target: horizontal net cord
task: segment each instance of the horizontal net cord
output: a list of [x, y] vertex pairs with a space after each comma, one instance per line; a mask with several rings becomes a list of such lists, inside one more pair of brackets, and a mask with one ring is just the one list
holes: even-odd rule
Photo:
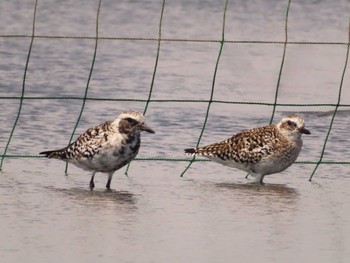
[[25, 100], [80, 100], [103, 101], [138, 102], [147, 102], [170, 103], [211, 103], [234, 104], [259, 105], [264, 106], [295, 107], [293, 106], [308, 107], [333, 107], [337, 106], [342, 107], [350, 107], [350, 104], [324, 103], [309, 103], [305, 104], [301, 103], [283, 103], [253, 102], [237, 101], [215, 100], [203, 100], [181, 99], [137, 99], [115, 98], [103, 98], [91, 97], [67, 96], [47, 96], [49, 97], [42, 96], [38, 97], [34, 96], [22, 96], [24, 97], [16, 96], [0, 96], [0, 99]]
[[[99, 36], [97, 39], [100, 40], [108, 40], [131, 41], [153, 41], [157, 42], [161, 41], [168, 42], [182, 42], [205, 43], [221, 43], [223, 42], [229, 44], [273, 44], [282, 45], [286, 44], [297, 45], [344, 45], [346, 46], [350, 43], [346, 42], [318, 41], [292, 41], [284, 42], [286, 41], [264, 40], [230, 40], [208, 39], [193, 39], [171, 38], [164, 38], [130, 37], [107, 37]], [[0, 38], [28, 38], [47, 39], [77, 39], [96, 40], [95, 36], [76, 36], [54, 35], [24, 35], [4, 34], [0, 36]]]
[[[133, 160], [136, 161], [164, 161], [185, 162], [211, 162], [210, 160], [206, 159], [196, 158], [194, 161], [190, 158], [163, 158], [151, 157], [145, 158], [141, 157], [137, 157]], [[340, 161], [320, 161], [322, 162], [314, 161], [297, 161], [294, 163], [299, 164], [306, 164], [310, 165], [321, 164], [325, 164], [344, 165], [350, 165], [350, 162]], [[38, 159], [46, 159], [47, 157], [40, 155], [23, 155], [8, 154], [4, 155], [0, 155], [0, 158], [10, 158], [14, 159], [19, 158], [24, 158], [31, 159], [29, 158]]]

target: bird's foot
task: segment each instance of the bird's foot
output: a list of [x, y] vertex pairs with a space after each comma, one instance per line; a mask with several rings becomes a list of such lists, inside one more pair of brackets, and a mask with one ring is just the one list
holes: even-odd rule
[[90, 181], [90, 182], [89, 186], [91, 191], [94, 189], [95, 185], [93, 181]]

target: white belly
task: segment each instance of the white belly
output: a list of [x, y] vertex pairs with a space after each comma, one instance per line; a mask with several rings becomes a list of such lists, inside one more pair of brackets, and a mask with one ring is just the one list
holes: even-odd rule
[[73, 164], [82, 169], [89, 171], [103, 172], [107, 173], [116, 171], [124, 166], [134, 159], [138, 153], [140, 145], [140, 140], [141, 139], [137, 138], [128, 144], [117, 141], [114, 143], [110, 141], [101, 148], [93, 157], [88, 158], [86, 157], [66, 160]]

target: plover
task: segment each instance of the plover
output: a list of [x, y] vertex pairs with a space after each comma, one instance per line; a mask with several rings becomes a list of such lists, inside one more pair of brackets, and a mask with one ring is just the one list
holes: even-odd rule
[[113, 121], [108, 121], [97, 126], [89, 129], [68, 146], [58, 150], [40, 152], [48, 158], [59, 159], [77, 166], [92, 173], [90, 184], [90, 189], [94, 189], [94, 177], [96, 172], [108, 173], [108, 180], [105, 188], [109, 189], [114, 172], [127, 164], [135, 158], [139, 151], [141, 141], [140, 138], [140, 132], [145, 131], [154, 134], [154, 130], [144, 124], [144, 117], [141, 113], [134, 111], [127, 111], [122, 113]]
[[310, 134], [310, 131], [305, 128], [304, 121], [299, 115], [290, 115], [283, 118], [279, 123], [243, 131], [224, 141], [197, 148], [185, 149], [185, 153], [194, 156], [196, 155], [203, 156], [213, 161], [248, 172], [250, 175], [254, 176], [257, 182], [263, 183], [264, 176], [280, 172], [284, 170], [294, 163], [300, 153], [303, 143], [301, 137], [302, 134]]

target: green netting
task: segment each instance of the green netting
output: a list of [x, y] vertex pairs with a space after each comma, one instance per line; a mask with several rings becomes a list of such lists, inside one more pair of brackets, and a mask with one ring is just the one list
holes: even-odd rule
[[[164, 15], [165, 0], [163, 0], [162, 5], [160, 19], [158, 35], [158, 43], [156, 57], [152, 79], [148, 97], [149, 98], [145, 101], [146, 103], [143, 113], [145, 117], [149, 104], [151, 101], [152, 93], [158, 65], [160, 51], [161, 43], [162, 29], [163, 13]], [[128, 171], [131, 163], [130, 162], [127, 166], [125, 173], [127, 175], [128, 175]]]
[[[99, 22], [99, 17], [101, 4], [101, 0], [100, 0], [98, 4], [96, 20], [96, 32], [95, 43], [94, 52], [92, 60], [91, 68], [90, 69], [86, 87], [85, 89], [84, 96], [82, 101], [83, 101], [80, 112], [75, 125], [71, 134], [69, 141], [68, 145], [69, 144], [71, 143], [74, 137], [75, 132], [77, 128], [85, 108], [86, 99], [88, 95], [88, 91], [91, 78], [93, 71], [96, 58], [98, 43], [98, 32], [99, 26], [98, 28]], [[68, 163], [66, 163], [65, 172], [67, 174], [68, 167]]]
[[[207, 109], [203, 119], [203, 125], [197, 141], [197, 146], [199, 145], [206, 126], [212, 103], [225, 104], [258, 105], [272, 107], [270, 123], [272, 123], [274, 119], [276, 107], [321, 107], [323, 106], [334, 107], [334, 110], [318, 161], [297, 161], [296, 163], [315, 166], [309, 180], [314, 176], [320, 164], [345, 165], [349, 165], [350, 162], [341, 162], [323, 161], [323, 157], [325, 152], [329, 136], [332, 129], [333, 123], [339, 107], [350, 107], [350, 104], [340, 104], [344, 79], [346, 72], [348, 62], [350, 46], [350, 20], [349, 23], [349, 38], [348, 42], [316, 42], [288, 41], [288, 17], [292, 0], [288, 0], [285, 15], [285, 37], [284, 41], [265, 41], [255, 40], [251, 41], [233, 40], [225, 40], [225, 31], [226, 13], [228, 5], [228, 0], [225, 1], [224, 7], [222, 13], [222, 37], [218, 40], [214, 40], [210, 39], [206, 40], [173, 38], [162, 38], [162, 30], [163, 18], [166, 1], [162, 0], [159, 24], [158, 38], [126, 37], [100, 37], [98, 33], [99, 27], [99, 17], [102, 0], [99, 0], [96, 10], [96, 29], [95, 36], [73, 36], [51, 35], [35, 35], [35, 25], [38, 0], [35, 0], [32, 28], [32, 35], [0, 35], [0, 38], [31, 38], [24, 71], [21, 96], [0, 96], [0, 100], [19, 100], [19, 105], [18, 112], [6, 144], [4, 151], [1, 155], [0, 170], [2, 169], [6, 158], [43, 158], [42, 156], [36, 155], [13, 155], [7, 154], [15, 130], [20, 117], [24, 100], [77, 100], [82, 101], [81, 109], [78, 116], [70, 137], [69, 142], [70, 143], [82, 116], [87, 101], [128, 101], [144, 103], [144, 114], [146, 114], [150, 103], [203, 103], [207, 104]], [[40, 96], [32, 96], [25, 93], [27, 72], [32, 50], [33, 42], [38, 39], [90, 39], [95, 41], [95, 45], [94, 52], [84, 95], [83, 97], [71, 96], [54, 96], [50, 97]], [[215, 83], [223, 48], [226, 44], [242, 44], [283, 45], [283, 51], [275, 93], [274, 101], [270, 103], [266, 103], [247, 101], [235, 101], [213, 100], [215, 89]], [[286, 57], [286, 53], [289, 45], [329, 45], [346, 46], [347, 50], [340, 82], [338, 93], [338, 98], [336, 103], [326, 103], [294, 104], [278, 103], [280, 83], [283, 72], [284, 64]], [[94, 65], [97, 54], [97, 48], [99, 40], [122, 41], [156, 41], [158, 44], [151, 84], [147, 99], [109, 98], [99, 98], [89, 97], [88, 93], [91, 77], [94, 69]], [[160, 100], [152, 99], [153, 88], [157, 70], [161, 45], [164, 42], [182, 42], [205, 43], [218, 43], [219, 45], [217, 58], [212, 80], [212, 84], [210, 96], [207, 100], [191, 100], [169, 99]], [[155, 161], [178, 162], [187, 162], [188, 164], [181, 174], [182, 177], [194, 162], [204, 162], [209, 160], [197, 159], [193, 158], [136, 158], [137, 161]], [[130, 169], [128, 165], [126, 172]]]
[[26, 83], [26, 79], [29, 61], [35, 36], [35, 24], [37, 7], [38, 1], [36, 0], [35, 5], [33, 19], [31, 40], [28, 53], [26, 62], [25, 67], [23, 79], [22, 88], [21, 94], [19, 107], [17, 115], [12, 129], [9, 138], [5, 147], [4, 152], [2, 156], [0, 166], [0, 170], [2, 170], [4, 160], [11, 141], [13, 135], [19, 119], [21, 113], [24, 97]]
[[324, 142], [319, 161], [317, 163], [309, 179], [311, 181], [318, 167], [322, 162], [322, 161], [326, 147], [329, 136], [332, 129], [333, 124], [336, 114], [338, 110], [341, 98], [342, 91], [345, 73], [346, 71], [349, 57], [350, 43], [350, 19], [349, 22], [349, 42], [346, 54], [346, 56], [343, 70], [339, 87], [339, 90], [337, 103], [334, 110], [326, 137]]

